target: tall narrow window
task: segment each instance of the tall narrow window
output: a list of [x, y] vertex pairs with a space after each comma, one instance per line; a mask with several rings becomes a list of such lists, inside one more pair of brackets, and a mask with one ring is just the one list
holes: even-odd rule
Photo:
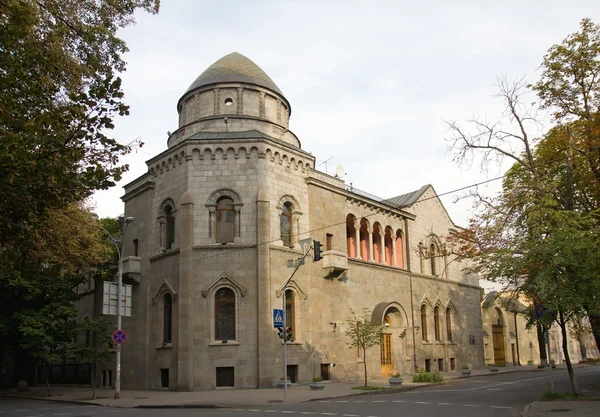
[[453, 338], [452, 334], [451, 313], [451, 309], [448, 307], [446, 310], [446, 324], [447, 340], [452, 343]]
[[165, 249], [170, 250], [174, 244], [175, 238], [175, 223], [173, 214], [173, 210], [171, 206], [167, 205], [164, 210], [164, 214], [166, 218], [166, 224], [165, 239], [166, 237], [165, 245]]
[[392, 266], [393, 264], [393, 250], [392, 235], [392, 231], [391, 227], [387, 226], [385, 230], [384, 244], [385, 246], [385, 261], [387, 265]]
[[429, 252], [430, 259], [431, 273], [432, 275], [437, 276], [438, 272], [437, 271], [436, 262], [436, 258], [437, 252], [436, 247], [433, 243], [430, 245]]
[[163, 343], [172, 343], [172, 297], [169, 293], [164, 296], [163, 326]]
[[357, 257], [356, 237], [355, 218], [352, 214], [348, 214], [346, 218], [346, 231], [347, 247], [347, 251], [348, 257], [355, 258]]
[[292, 218], [293, 214], [293, 207], [290, 202], [286, 202], [283, 206], [282, 212], [280, 216], [280, 230], [281, 240], [283, 241], [283, 245], [289, 247], [293, 247], [293, 230], [292, 226], [293, 226]]
[[292, 336], [295, 340], [296, 331], [295, 326], [295, 309], [294, 296], [292, 290], [286, 290], [285, 294], [286, 302], [286, 312], [285, 310], [286, 327], [292, 327]]
[[372, 240], [374, 261], [378, 263], [382, 263], [382, 259], [381, 236], [381, 228], [379, 223], [375, 223], [373, 227]]
[[422, 305], [421, 308], [421, 332], [423, 342], [428, 340], [427, 331], [427, 316], [426, 305]]
[[326, 236], [326, 251], [331, 251], [333, 248], [333, 234], [327, 233]]
[[396, 243], [395, 248], [396, 254], [396, 266], [400, 268], [404, 268], [403, 253], [403, 241], [402, 234], [400, 230], [399, 229], [396, 233]]
[[133, 242], [133, 256], [138, 257], [139, 255], [139, 241], [138, 239], [134, 239]]
[[235, 340], [235, 294], [230, 288], [220, 288], [215, 295], [215, 340]]
[[441, 341], [440, 328], [440, 319], [439, 308], [437, 305], [434, 309], [434, 326], [435, 340], [437, 341]]
[[235, 226], [235, 213], [232, 199], [228, 197], [222, 197], [217, 201], [216, 214], [216, 242], [221, 243], [227, 243], [234, 242]]

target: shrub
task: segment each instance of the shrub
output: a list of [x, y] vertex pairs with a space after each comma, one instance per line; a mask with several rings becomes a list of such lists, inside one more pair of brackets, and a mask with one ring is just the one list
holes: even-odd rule
[[321, 382], [324, 380], [320, 377], [314, 377], [312, 380], [312, 382]]
[[442, 382], [443, 381], [443, 377], [441, 376], [439, 372], [434, 372], [416, 371], [413, 375], [413, 382], [430, 383]]
[[401, 377], [400, 373], [395, 373], [391, 375], [391, 378], [399, 378]]

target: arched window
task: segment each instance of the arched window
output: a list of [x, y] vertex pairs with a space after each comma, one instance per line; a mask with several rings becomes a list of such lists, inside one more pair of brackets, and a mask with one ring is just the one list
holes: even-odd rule
[[296, 333], [295, 322], [295, 309], [294, 296], [293, 291], [289, 290], [285, 290], [285, 295], [286, 309], [285, 313], [286, 327], [292, 327], [292, 336], [294, 340]]
[[369, 237], [368, 224], [366, 219], [362, 218], [360, 222], [360, 251], [361, 259], [366, 261], [369, 260]]
[[396, 243], [395, 248], [396, 252], [395, 257], [396, 255], [396, 266], [400, 268], [404, 268], [403, 255], [403, 243], [402, 234], [400, 230], [399, 229], [396, 233]]
[[170, 205], [166, 205], [164, 209], [164, 215], [166, 220], [165, 227], [166, 227], [165, 234], [165, 249], [170, 250], [174, 244], [175, 238], [175, 221], [173, 213], [173, 209]]
[[434, 309], [434, 326], [435, 340], [437, 341], [441, 341], [440, 322], [440, 317], [439, 308], [437, 305]]
[[280, 236], [284, 246], [291, 247], [293, 246], [293, 205], [289, 202], [285, 202], [280, 216]]
[[234, 201], [229, 197], [225, 196], [218, 199], [216, 209], [216, 243], [227, 243], [234, 242], [235, 228], [235, 220]]
[[421, 332], [423, 342], [428, 340], [427, 331], [427, 316], [426, 305], [422, 305], [421, 308]]
[[381, 235], [381, 228], [379, 223], [375, 223], [373, 227], [372, 241], [373, 249], [374, 261], [378, 263], [382, 263], [382, 258]]
[[452, 326], [451, 322], [452, 318], [451, 313], [451, 309], [448, 307], [446, 310], [446, 325], [447, 339], [450, 343], [453, 339], [452, 334]]
[[347, 251], [348, 257], [355, 258], [357, 257], [356, 242], [356, 236], [355, 217], [349, 213], [346, 218], [346, 225], [347, 247]]
[[163, 343], [172, 343], [172, 296], [169, 294], [165, 294], [163, 301], [164, 306], [163, 315]]
[[384, 244], [385, 248], [385, 261], [387, 265], [392, 266], [393, 264], [393, 250], [392, 235], [392, 231], [391, 227], [387, 226], [385, 230]]
[[220, 288], [215, 295], [215, 340], [235, 340], [236, 337], [235, 332], [235, 294], [230, 288]]
[[432, 243], [430, 246], [429, 251], [430, 263], [431, 269], [431, 273], [432, 275], [437, 276], [438, 274], [436, 261], [437, 251], [436, 245]]

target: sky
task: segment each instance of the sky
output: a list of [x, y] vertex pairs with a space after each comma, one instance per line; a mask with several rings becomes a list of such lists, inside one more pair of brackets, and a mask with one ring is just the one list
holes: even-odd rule
[[[273, 79], [292, 106], [290, 129], [299, 137], [303, 149], [316, 156], [316, 169], [333, 174], [339, 164], [344, 167], [346, 183], [383, 199], [416, 190], [425, 184], [433, 184], [455, 224], [465, 226], [472, 213], [470, 200], [454, 201], [463, 193], [451, 191], [503, 174], [506, 163], [486, 173], [477, 165], [459, 167], [452, 159], [447, 140], [451, 135], [444, 121], [480, 116], [490, 121], [500, 119], [503, 108], [495, 86], [498, 76], [536, 82], [545, 51], [579, 29], [580, 19], [587, 17], [600, 22], [600, 9], [597, 0], [581, 1], [432, 1], [410, 2], [402, 0], [238, 1], [162, 0], [159, 15], [136, 14], [137, 24], [119, 31], [130, 50], [124, 57], [128, 64], [122, 77], [126, 103], [131, 106], [129, 117], [117, 119], [112, 134], [123, 144], [139, 138], [145, 146], [122, 159], [130, 168], [116, 187], [94, 194], [95, 212], [101, 217], [115, 217], [123, 213], [122, 187], [147, 171], [146, 161], [166, 149], [167, 132], [178, 129], [177, 102], [197, 76], [222, 56], [236, 51], [251, 59]], [[499, 180], [483, 189], [489, 194], [498, 189]]]

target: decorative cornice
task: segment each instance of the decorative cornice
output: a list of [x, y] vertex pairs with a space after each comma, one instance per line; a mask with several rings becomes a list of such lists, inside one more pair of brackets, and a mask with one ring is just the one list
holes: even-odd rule
[[158, 288], [155, 294], [152, 298], [152, 304], [156, 304], [158, 300], [163, 294], [167, 293], [171, 294], [173, 302], [177, 301], [178, 296], [172, 285], [170, 284], [166, 278], [162, 278], [161, 284]]
[[203, 297], [206, 298], [212, 290], [219, 286], [223, 285], [232, 286], [240, 293], [243, 298], [247, 294], [247, 289], [232, 278], [224, 273], [216, 280], [204, 290], [201, 291]]

